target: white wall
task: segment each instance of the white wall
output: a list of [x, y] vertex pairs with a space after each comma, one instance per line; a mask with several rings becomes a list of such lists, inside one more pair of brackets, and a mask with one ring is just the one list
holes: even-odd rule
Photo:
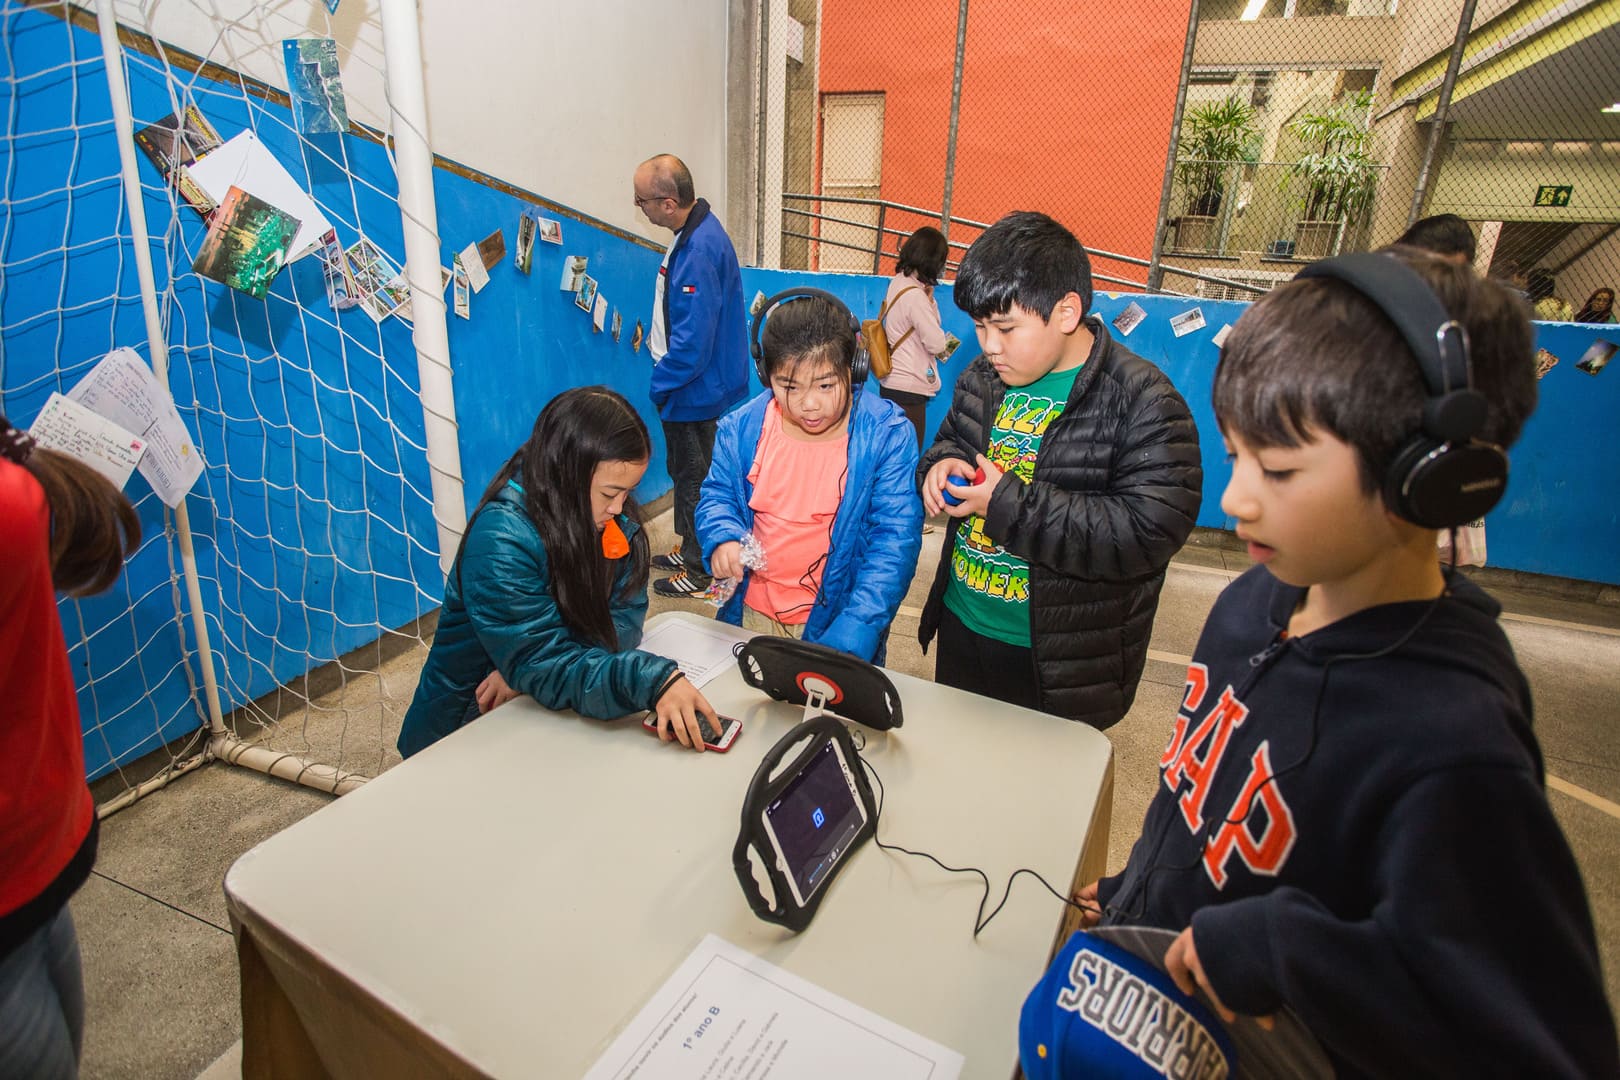
[[[1578, 309], [1597, 287], [1620, 289], [1620, 231], [1610, 235], [1575, 262], [1557, 273], [1558, 293]], [[1542, 261], [1547, 266], [1557, 265], [1572, 252], [1561, 246], [1548, 253]]]
[[[1402, 28], [1401, 49], [1391, 78], [1403, 76], [1413, 68], [1448, 51], [1453, 44], [1463, 5], [1462, 0], [1411, 0], [1400, 4], [1398, 14]], [[1470, 27], [1475, 32], [1512, 7], [1519, 0], [1478, 0]]]
[[527, 0], [422, 0], [422, 23], [432, 141], [440, 153], [622, 227], [666, 242], [669, 234], [650, 225], [633, 206], [632, 175], [637, 163], [658, 152], [674, 152], [692, 169], [698, 192], [722, 213], [725, 207], [727, 4], [722, 0], [678, 0], [659, 4], [638, 0], [585, 0], [565, 4]]
[[[631, 180], [635, 165], [656, 152], [675, 152], [691, 167], [699, 194], [725, 212], [727, 0], [678, 0], [654, 5], [643, 0], [478, 0], [418, 0], [431, 140], [436, 153], [661, 243], [670, 235], [650, 225], [633, 206]], [[283, 38], [324, 36], [336, 38], [351, 120], [387, 128], [378, 0], [342, 0], [335, 16], [318, 0], [144, 0], [118, 0], [120, 22], [285, 90], [281, 43]]]
[[[1429, 214], [1451, 212], [1470, 220], [1543, 221], [1578, 222], [1615, 220], [1620, 207], [1620, 144], [1608, 143], [1515, 143], [1499, 144], [1481, 141], [1462, 141], [1455, 144], [1442, 165], [1425, 211]], [[1536, 191], [1541, 185], [1573, 185], [1571, 201], [1567, 207], [1534, 207]]]

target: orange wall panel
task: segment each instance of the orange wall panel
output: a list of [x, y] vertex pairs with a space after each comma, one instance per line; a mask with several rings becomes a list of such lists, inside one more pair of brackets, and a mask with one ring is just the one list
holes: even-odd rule
[[[953, 205], [957, 217], [993, 221], [1013, 209], [1041, 209], [1070, 226], [1087, 246], [1147, 258], [1151, 251], [1188, 18], [1189, 0], [1121, 6], [1092, 0], [1040, 6], [1012, 0], [971, 0], [967, 37]], [[882, 197], [932, 209], [942, 202], [958, 4], [951, 0], [822, 0], [820, 40], [821, 92], [884, 92], [885, 102]]]

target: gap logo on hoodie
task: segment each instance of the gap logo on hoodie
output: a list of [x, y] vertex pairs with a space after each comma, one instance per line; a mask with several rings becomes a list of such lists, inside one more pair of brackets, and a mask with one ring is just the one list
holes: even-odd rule
[[1177, 797], [1182, 822], [1194, 836], [1208, 825], [1210, 837], [1203, 847], [1202, 862], [1206, 875], [1218, 890], [1229, 880], [1229, 861], [1235, 857], [1257, 875], [1276, 876], [1288, 859], [1298, 835], [1293, 814], [1277, 782], [1277, 773], [1271, 760], [1269, 739], [1261, 741], [1247, 761], [1248, 775], [1231, 806], [1210, 808], [1205, 804], [1236, 730], [1241, 727], [1249, 713], [1230, 684], [1213, 696], [1210, 692], [1208, 667], [1196, 662], [1189, 666], [1183, 706], [1178, 712], [1171, 737], [1161, 757], [1161, 775], [1166, 788]]

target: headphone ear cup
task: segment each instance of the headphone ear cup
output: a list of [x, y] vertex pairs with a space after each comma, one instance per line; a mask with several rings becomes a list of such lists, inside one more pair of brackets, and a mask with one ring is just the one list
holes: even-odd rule
[[763, 359], [763, 350], [760, 341], [760, 332], [766, 310], [761, 306], [760, 310], [752, 316], [750, 328], [749, 352], [752, 359], [755, 371], [762, 385], [769, 386]]
[[858, 389], [863, 386], [870, 373], [871, 361], [859, 321], [852, 316], [851, 321], [856, 345], [851, 361], [851, 389]]
[[1448, 445], [1420, 435], [1403, 445], [1385, 476], [1384, 495], [1386, 505], [1400, 517], [1423, 528], [1454, 529], [1482, 517], [1498, 503], [1505, 491], [1509, 464], [1505, 453], [1494, 445], [1475, 441]]

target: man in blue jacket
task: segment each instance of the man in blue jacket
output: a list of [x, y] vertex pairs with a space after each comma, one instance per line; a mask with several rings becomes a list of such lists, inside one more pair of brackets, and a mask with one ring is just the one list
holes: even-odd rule
[[746, 396], [748, 371], [747, 324], [738, 262], [733, 245], [706, 200], [695, 197], [693, 180], [685, 164], [672, 155], [660, 154], [640, 164], [634, 176], [635, 203], [651, 223], [676, 233], [658, 273], [648, 346], [654, 363], [650, 396], [658, 410], [665, 438], [667, 467], [674, 484], [674, 525], [680, 544], [671, 552], [652, 557], [651, 566], [674, 574], [654, 584], [654, 590], [664, 596], [689, 596], [709, 587], [693, 515], [711, 462], [717, 419]]

